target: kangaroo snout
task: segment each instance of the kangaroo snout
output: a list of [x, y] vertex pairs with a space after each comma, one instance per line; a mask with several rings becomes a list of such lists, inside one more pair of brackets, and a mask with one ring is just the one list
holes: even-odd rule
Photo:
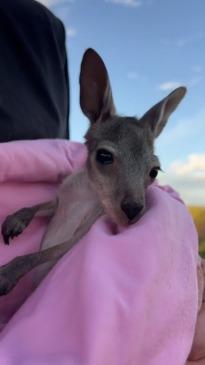
[[143, 210], [144, 206], [142, 203], [137, 203], [139, 202], [134, 201], [130, 198], [124, 198], [121, 203], [121, 208], [122, 210], [130, 221], [134, 220], [140, 213]]

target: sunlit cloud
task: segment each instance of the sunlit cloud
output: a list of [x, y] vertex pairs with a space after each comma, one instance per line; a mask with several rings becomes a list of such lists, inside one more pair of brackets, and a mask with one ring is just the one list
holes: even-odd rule
[[196, 74], [188, 80], [184, 82], [173, 81], [169, 81], [161, 83], [158, 87], [159, 90], [166, 91], [171, 91], [175, 89], [180, 86], [184, 85], [188, 87], [189, 88], [191, 88], [199, 84], [202, 80], [202, 76], [198, 73], [199, 74]]
[[190, 154], [185, 161], [177, 160], [172, 163], [167, 170], [166, 173], [161, 175], [160, 180], [160, 184], [166, 184], [170, 185], [178, 191], [187, 204], [198, 205], [205, 205], [205, 154]]
[[142, 1], [138, 0], [104, 0], [107, 2], [112, 3], [118, 5], [123, 5], [129, 7], [138, 7], [142, 5]]
[[159, 89], [163, 91], [169, 91], [174, 89], [182, 85], [184, 83], [182, 83], [175, 81], [169, 81], [167, 82], [162, 83], [159, 85]]
[[186, 161], [184, 161], [178, 160], [173, 162], [170, 167], [170, 171], [175, 173], [178, 176], [190, 176], [198, 178], [205, 178], [205, 154], [193, 154], [189, 155]]
[[[196, 114], [179, 119], [173, 125], [170, 121], [169, 128], [166, 128], [157, 142], [157, 153], [161, 158], [162, 167], [165, 173], [160, 174], [160, 182], [163, 184], [167, 184], [173, 186], [178, 191], [179, 191], [184, 200], [189, 204], [196, 205], [205, 205], [205, 149], [201, 148], [205, 133], [205, 108], [196, 113]], [[166, 158], [163, 158], [163, 152], [166, 156], [166, 151], [172, 151], [171, 153], [173, 157], [169, 159], [170, 163], [166, 163]], [[180, 155], [185, 157], [178, 158]]]

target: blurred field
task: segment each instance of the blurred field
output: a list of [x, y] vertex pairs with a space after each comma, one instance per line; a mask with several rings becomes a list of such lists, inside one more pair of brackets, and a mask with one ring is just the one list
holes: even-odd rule
[[188, 208], [190, 209], [190, 210], [194, 220], [196, 226], [198, 231], [199, 237], [200, 249], [200, 253], [204, 258], [205, 256], [205, 207], [201, 207], [193, 206]]

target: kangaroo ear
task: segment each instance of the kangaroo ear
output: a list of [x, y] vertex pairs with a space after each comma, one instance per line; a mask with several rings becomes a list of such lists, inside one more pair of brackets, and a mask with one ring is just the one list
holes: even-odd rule
[[187, 90], [185, 87], [179, 87], [172, 92], [165, 98], [157, 104], [154, 106], [147, 112], [144, 115], [141, 119], [141, 122], [146, 124], [144, 125], [150, 127], [153, 133], [155, 138], [159, 135], [166, 124], [171, 114], [177, 107], [185, 95]]
[[88, 49], [85, 53], [83, 57], [81, 65], [80, 80], [80, 102], [81, 108], [83, 112], [89, 119], [93, 123], [99, 120], [103, 121], [104, 120], [115, 113], [115, 109], [113, 101], [112, 94], [107, 70], [104, 63], [99, 55], [92, 49]]

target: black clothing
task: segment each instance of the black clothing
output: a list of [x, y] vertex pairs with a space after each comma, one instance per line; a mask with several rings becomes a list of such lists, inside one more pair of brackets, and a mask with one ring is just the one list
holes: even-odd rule
[[62, 22], [41, 4], [33, 0], [0, 0], [0, 142], [23, 139], [54, 138], [69, 138], [68, 125], [69, 103], [69, 91], [67, 67], [67, 61], [65, 45], [65, 31]]

